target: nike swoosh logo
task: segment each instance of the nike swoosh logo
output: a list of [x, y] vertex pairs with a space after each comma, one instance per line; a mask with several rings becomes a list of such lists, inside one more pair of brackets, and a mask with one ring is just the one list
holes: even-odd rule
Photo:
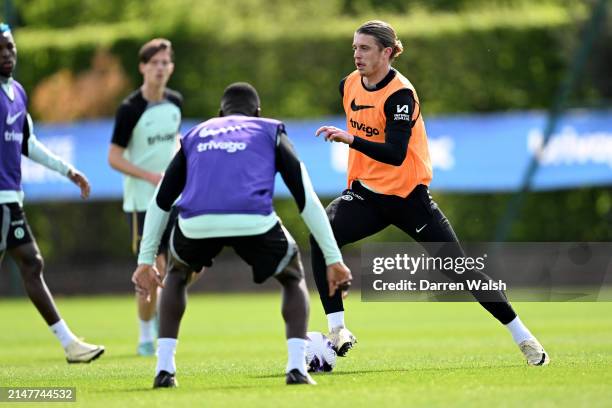
[[358, 111], [364, 109], [374, 108], [374, 106], [372, 105], [357, 105], [355, 101], [355, 99], [354, 98], [351, 102], [351, 109], [354, 111]]
[[419, 233], [428, 225], [426, 224], [425, 223], [422, 227], [418, 228], [416, 228], [416, 232]]
[[15, 122], [23, 113], [23, 111], [21, 111], [13, 115], [7, 114], [6, 123], [7, 125], [11, 125], [15, 123]]

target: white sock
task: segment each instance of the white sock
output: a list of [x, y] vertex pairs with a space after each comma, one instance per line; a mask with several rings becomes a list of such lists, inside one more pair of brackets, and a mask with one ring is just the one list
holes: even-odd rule
[[60, 342], [63, 348], [65, 348], [73, 341], [77, 339], [77, 338], [72, 332], [67, 325], [65, 321], [62, 319], [56, 323], [50, 326], [49, 327], [53, 333]]
[[288, 372], [297, 368], [305, 376], [307, 372], [306, 367], [306, 348], [307, 340], [299, 338], [291, 338], [287, 340], [288, 352], [288, 360], [286, 370]]
[[139, 343], [150, 342], [154, 341], [153, 329], [157, 319], [153, 318], [150, 321], [146, 321], [139, 319], [139, 332], [140, 330], [139, 339]]
[[176, 351], [177, 343], [177, 339], [171, 338], [159, 338], [157, 342], [157, 355], [156, 376], [161, 370], [165, 371], [169, 373], [176, 373], [175, 355]]
[[331, 332], [333, 328], [340, 327], [345, 327], [344, 318], [344, 311], [339, 311], [341, 312], [338, 312], [327, 314], [328, 326], [329, 331]]
[[528, 329], [522, 322], [518, 316], [510, 322], [506, 326], [510, 332], [514, 340], [517, 345], [524, 341], [529, 339], [533, 339], [534, 337]]

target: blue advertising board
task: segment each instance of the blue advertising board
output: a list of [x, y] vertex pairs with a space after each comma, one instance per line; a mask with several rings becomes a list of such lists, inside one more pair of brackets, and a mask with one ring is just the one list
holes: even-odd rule
[[[543, 132], [547, 115], [537, 112], [517, 112], [497, 114], [433, 117], [425, 119], [435, 177], [430, 185], [433, 190], [465, 192], [500, 191], [512, 191], [518, 189], [530, 161], [536, 156], [539, 166], [532, 186], [536, 190], [575, 188], [583, 186], [612, 185], [612, 110], [571, 111], [562, 118], [546, 148], [542, 150]], [[35, 124], [35, 134], [49, 149], [70, 162], [85, 173], [92, 183], [92, 199], [119, 199], [122, 194], [122, 176], [108, 166], [107, 159], [108, 147], [113, 126], [112, 119], [64, 124]], [[324, 124], [346, 127], [342, 116], [300, 121], [286, 121], [287, 130], [302, 161], [306, 164], [316, 190], [322, 196], [336, 196], [346, 187], [346, 168], [348, 147], [342, 144], [325, 142], [314, 136], [315, 129]], [[27, 200], [67, 200], [78, 199], [78, 189], [62, 177], [25, 158], [23, 165], [23, 182]], [[289, 195], [279, 177], [276, 189], [279, 195]], [[181, 128], [185, 131], [196, 124], [196, 120], [186, 120]]]

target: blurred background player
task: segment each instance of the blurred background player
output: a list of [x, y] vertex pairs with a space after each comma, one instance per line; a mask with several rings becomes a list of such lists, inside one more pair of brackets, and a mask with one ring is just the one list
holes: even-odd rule
[[[123, 211], [126, 213], [131, 232], [132, 252], [137, 255], [143, 228], [145, 212], [159, 182], [178, 147], [178, 134], [181, 122], [182, 96], [177, 92], [165, 87], [174, 69], [172, 44], [168, 40], [159, 38], [150, 41], [143, 45], [139, 53], [139, 70], [143, 77], [143, 85], [127, 97], [118, 108], [108, 158], [110, 166], [124, 174]], [[139, 327], [139, 341], [137, 351], [139, 355], [148, 356], [155, 354], [154, 341], [156, 334], [156, 315], [157, 295], [153, 292], [149, 300], [137, 296]], [[165, 273], [168, 230], [161, 241], [156, 258], [158, 270]]]
[[186, 307], [186, 288], [190, 271], [199, 271], [204, 266], [209, 267], [224, 246], [233, 247], [237, 254], [252, 267], [254, 281], [260, 284], [273, 275], [282, 285], [282, 313], [285, 323], [289, 357], [286, 369], [286, 384], [315, 384], [307, 373], [305, 363], [306, 333], [309, 310], [309, 300], [298, 248], [293, 238], [280, 222], [272, 204], [275, 174], [279, 172], [295, 200], [303, 219], [322, 249], [323, 264], [327, 266], [329, 296], [341, 285], [351, 281], [351, 273], [344, 264], [323, 208], [313, 188], [305, 166], [298, 159], [286, 134], [283, 123], [273, 119], [259, 118], [260, 102], [256, 90], [247, 83], [235, 83], [226, 88], [221, 101], [220, 117], [204, 122], [193, 128], [183, 137], [180, 149], [167, 169], [156, 197], [147, 211], [144, 232], [136, 270], [133, 277], [137, 290], [145, 297], [153, 293], [162, 282], [153, 262], [155, 252], [168, 219], [172, 204], [181, 195], [178, 203], [179, 217], [173, 228], [169, 244], [171, 255], [168, 274], [164, 280], [160, 306], [160, 333], [157, 352], [158, 358], [154, 387], [176, 387], [176, 367], [174, 359], [180, 322]]
[[46, 149], [35, 137], [31, 119], [27, 111], [28, 101], [24, 88], [11, 77], [16, 64], [17, 48], [8, 25], [0, 23], [0, 84], [2, 88], [0, 92], [0, 123], [2, 138], [0, 138], [0, 262], [7, 251], [17, 263], [28, 296], [61, 344], [65, 351], [66, 358], [69, 363], [88, 363], [103, 354], [104, 347], [83, 342], [74, 335], [64, 320], [60, 316], [50, 292], [43, 278], [43, 259], [26, 219], [22, 206], [24, 196], [21, 185], [21, 154], [25, 155], [36, 162], [67, 177], [80, 188], [83, 200], [89, 196], [90, 186], [84, 175]]
[[[323, 126], [316, 131], [317, 135], [324, 135], [326, 140], [344, 143], [350, 146], [348, 166], [348, 188], [326, 208], [337, 242], [340, 247], [372, 235], [391, 225], [395, 225], [418, 242], [446, 242], [437, 256], [464, 257], [464, 253], [448, 220], [431, 198], [428, 188], [432, 175], [426, 132], [417, 94], [412, 84], [391, 66], [391, 62], [404, 50], [394, 30], [389, 24], [381, 21], [368, 21], [356, 30], [353, 42], [355, 70], [341, 81], [340, 86], [348, 132], [332, 126]], [[484, 293], [473, 291], [474, 295], [484, 308], [509, 329], [513, 338], [525, 356], [529, 365], [548, 365], [549, 357], [540, 344], [520, 320], [501, 291]], [[315, 240], [311, 240], [313, 272], [322, 303], [327, 316], [331, 339], [339, 355], [344, 356], [357, 340], [345, 326], [343, 302], [340, 293], [329, 298], [322, 253]], [[488, 277], [474, 270], [461, 275], [451, 272], [449, 277], [454, 280], [478, 279], [487, 281]]]

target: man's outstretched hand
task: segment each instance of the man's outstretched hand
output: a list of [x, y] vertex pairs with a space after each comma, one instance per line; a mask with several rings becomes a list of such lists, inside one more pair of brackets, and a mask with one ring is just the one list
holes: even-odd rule
[[133, 273], [132, 281], [135, 285], [135, 289], [139, 296], [149, 301], [151, 293], [153, 293], [159, 287], [164, 287], [161, 276], [154, 265], [140, 264]]
[[343, 130], [334, 126], [321, 126], [315, 133], [316, 136], [323, 136], [326, 141], [335, 142], [339, 142], [351, 145], [354, 140], [354, 136]]
[[352, 280], [351, 270], [342, 262], [338, 262], [327, 266], [327, 278], [329, 289], [329, 296], [331, 297], [335, 294], [337, 290], [341, 290], [343, 293], [343, 298], [346, 297], [349, 288]]
[[90, 196], [90, 185], [87, 179], [84, 174], [75, 169], [73, 169], [68, 172], [67, 177], [75, 184], [80, 188], [81, 192], [81, 198], [86, 199]]

